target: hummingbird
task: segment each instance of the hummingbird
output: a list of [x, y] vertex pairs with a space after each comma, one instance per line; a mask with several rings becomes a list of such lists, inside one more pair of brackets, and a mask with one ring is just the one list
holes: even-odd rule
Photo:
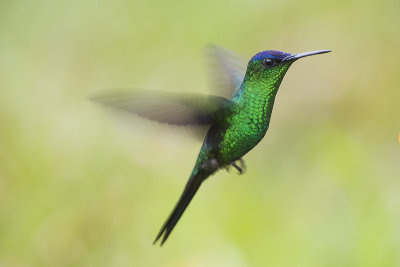
[[220, 169], [227, 169], [232, 166], [241, 174], [245, 171], [245, 165], [242, 157], [258, 144], [263, 138], [268, 130], [274, 103], [279, 87], [287, 71], [292, 64], [299, 59], [309, 56], [331, 52], [330, 50], [323, 50], [294, 54], [273, 50], [268, 50], [257, 53], [249, 61], [244, 75], [234, 55], [225, 49], [214, 46], [211, 50], [214, 55], [213, 59], [219, 67], [221, 75], [214, 77], [220, 85], [219, 89], [224, 92], [226, 96], [208, 95], [193, 93], [150, 92], [141, 90], [108, 90], [91, 97], [94, 101], [141, 116], [145, 118], [168, 124], [184, 126], [204, 126], [208, 129], [194, 167], [175, 207], [161, 228], [153, 243], [154, 244], [161, 238], [161, 246], [167, 239], [203, 182], [211, 175]]

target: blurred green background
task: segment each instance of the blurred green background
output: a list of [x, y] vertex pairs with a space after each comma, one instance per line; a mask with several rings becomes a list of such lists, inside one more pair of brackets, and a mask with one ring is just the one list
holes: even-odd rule
[[[4, 1], [0, 2], [0, 266], [400, 266], [400, 145], [398, 139], [400, 128], [400, 63], [399, 0], [369, 1], [191, 1]], [[277, 97], [270, 127], [265, 139], [245, 157], [249, 170], [241, 177], [221, 170], [204, 184], [164, 247], [153, 246], [152, 241], [177, 200], [192, 169], [201, 143], [192, 139], [182, 130], [146, 121], [137, 117], [118, 117], [84, 98], [89, 94], [103, 89], [126, 87], [205, 92], [209, 91], [202, 49], [211, 42], [235, 51], [247, 60], [260, 50], [275, 49], [294, 53], [320, 49], [332, 49], [334, 53], [304, 59], [294, 64], [286, 75]]]

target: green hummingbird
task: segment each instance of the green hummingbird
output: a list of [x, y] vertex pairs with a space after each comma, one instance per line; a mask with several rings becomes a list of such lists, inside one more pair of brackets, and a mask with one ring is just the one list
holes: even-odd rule
[[[153, 120], [174, 125], [201, 125], [209, 127], [193, 170], [185, 187], [175, 207], [156, 237], [154, 244], [162, 237], [161, 246], [169, 236], [200, 186], [208, 177], [219, 169], [232, 166], [242, 173], [244, 169], [243, 156], [258, 144], [267, 132], [276, 95], [282, 80], [292, 63], [301, 58], [308, 56], [331, 52], [330, 50], [321, 50], [296, 54], [286, 53], [274, 50], [263, 51], [253, 56], [248, 63], [244, 76], [233, 54], [222, 48], [213, 47], [214, 60], [218, 64], [221, 75], [215, 77], [220, 86], [227, 93], [226, 97], [220, 96], [189, 93], [181, 94], [177, 93], [117, 90], [102, 92], [91, 98], [96, 101]], [[241, 162], [240, 167], [236, 162]]]

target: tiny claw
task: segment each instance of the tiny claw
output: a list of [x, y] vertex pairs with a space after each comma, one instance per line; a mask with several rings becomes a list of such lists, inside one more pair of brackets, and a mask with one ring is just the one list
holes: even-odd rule
[[246, 166], [244, 160], [241, 158], [239, 159], [241, 167], [236, 164], [235, 162], [231, 162], [231, 165], [238, 170], [240, 175], [244, 173], [246, 170]]
[[240, 163], [243, 170], [243, 174], [245, 171], [246, 173], [247, 167], [244, 160], [242, 158], [238, 159], [240, 160]]
[[235, 162], [231, 162], [231, 165], [239, 171], [239, 174], [242, 174], [243, 172], [242, 168], [238, 166]]

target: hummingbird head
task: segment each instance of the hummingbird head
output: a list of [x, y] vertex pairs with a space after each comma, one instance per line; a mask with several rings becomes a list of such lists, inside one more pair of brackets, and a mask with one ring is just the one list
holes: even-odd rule
[[295, 61], [300, 58], [313, 55], [331, 52], [330, 50], [319, 50], [315, 51], [296, 54], [292, 54], [274, 50], [268, 50], [258, 53], [252, 57], [248, 64], [246, 74], [246, 78], [255, 81], [267, 83], [269, 86], [278, 87], [284, 76], [291, 65]]

